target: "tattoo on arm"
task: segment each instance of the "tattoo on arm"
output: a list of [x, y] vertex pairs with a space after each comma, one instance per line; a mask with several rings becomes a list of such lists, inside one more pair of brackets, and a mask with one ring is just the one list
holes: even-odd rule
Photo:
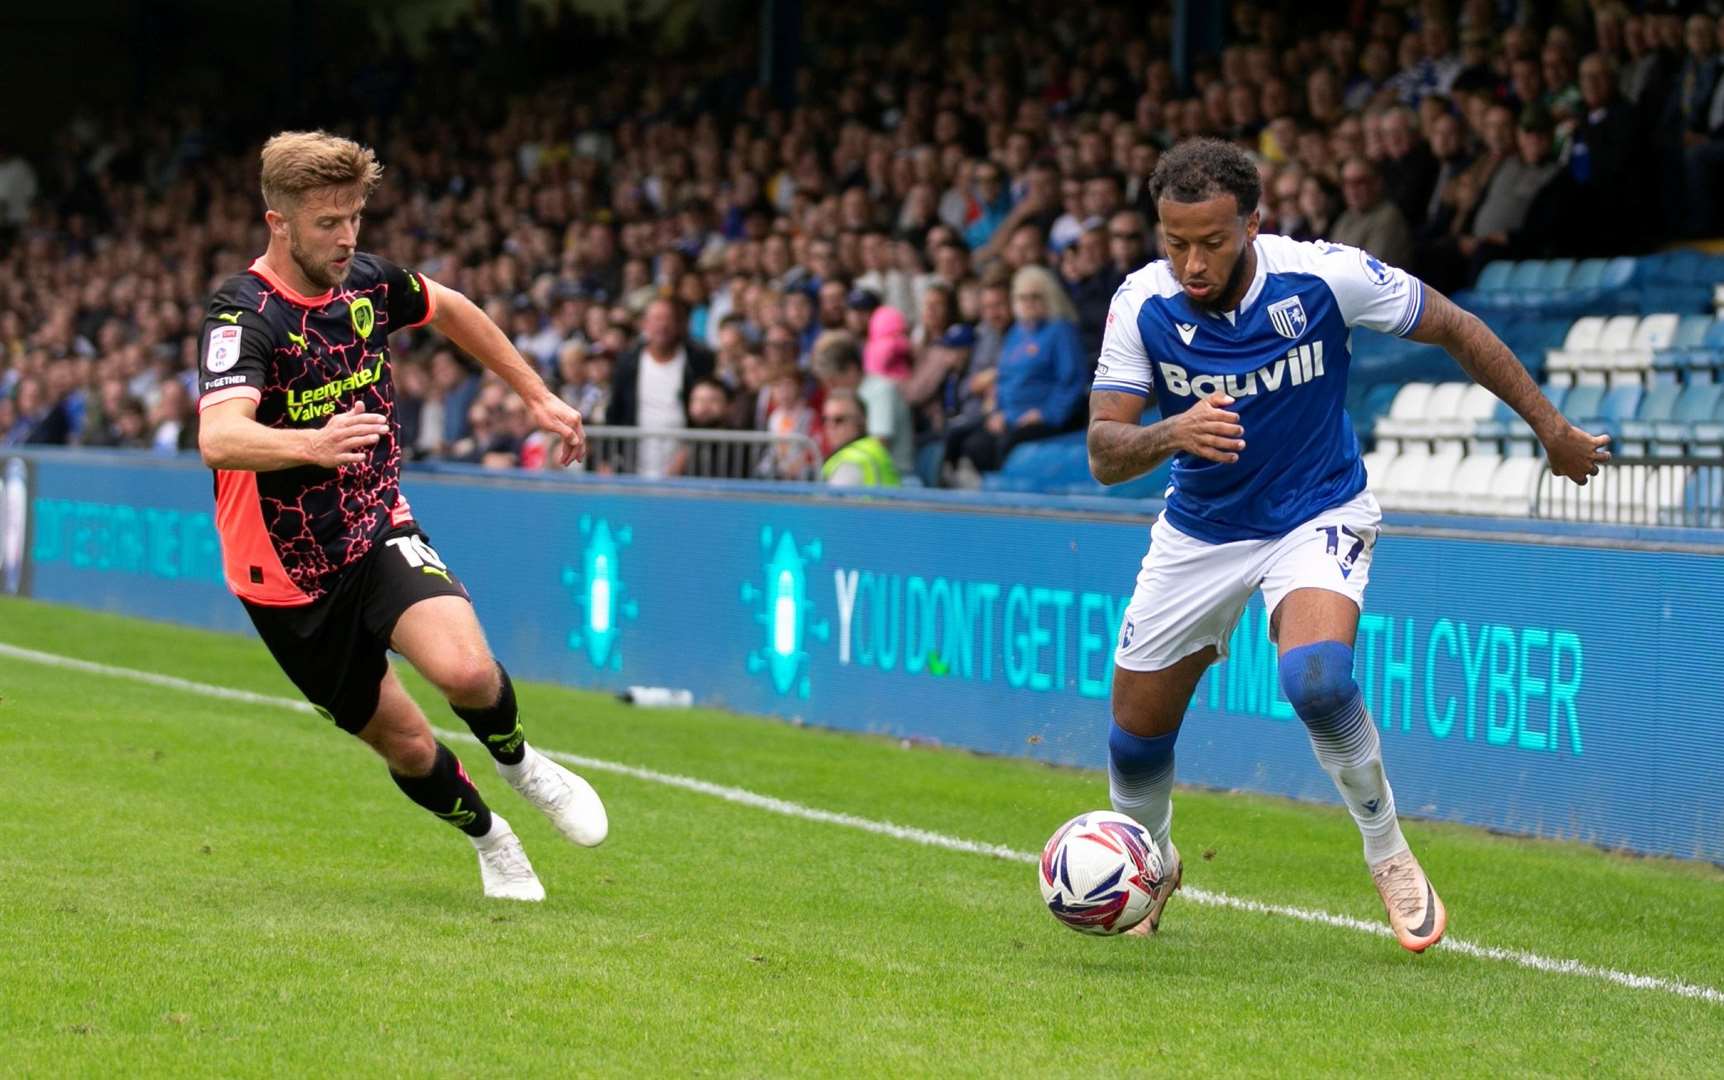
[[1436, 290], [1421, 283], [1424, 293], [1424, 314], [1408, 338], [1444, 348], [1470, 377], [1513, 408], [1537, 433], [1543, 434], [1567, 423], [1538, 388], [1522, 363], [1496, 335], [1476, 316], [1460, 308]]
[[1140, 423], [1143, 412], [1152, 403], [1152, 399], [1117, 391], [1096, 391], [1091, 396], [1091, 418], [1088, 430], [1087, 445], [1092, 475], [1103, 484], [1116, 484], [1151, 471], [1175, 451], [1165, 421], [1147, 426]]

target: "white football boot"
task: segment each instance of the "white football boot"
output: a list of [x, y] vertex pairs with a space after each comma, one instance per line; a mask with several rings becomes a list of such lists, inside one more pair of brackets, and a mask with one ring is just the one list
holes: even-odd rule
[[514, 766], [497, 762], [498, 772], [526, 799], [546, 815], [565, 837], [581, 846], [592, 847], [602, 843], [608, 834], [608, 820], [605, 808], [597, 793], [587, 781], [523, 743], [524, 759]]
[[1144, 919], [1124, 933], [1129, 936], [1147, 936], [1158, 931], [1162, 913], [1171, 895], [1182, 886], [1183, 864], [1176, 847], [1170, 842], [1168, 846], [1171, 856], [1172, 865], [1170, 870], [1165, 869], [1160, 885], [1154, 890], [1152, 903]]
[[1400, 944], [1409, 951], [1420, 953], [1441, 939], [1445, 932], [1447, 920], [1446, 908], [1432, 887], [1421, 866], [1410, 850], [1404, 850], [1371, 866], [1371, 875], [1385, 906], [1391, 926]]
[[545, 890], [536, 875], [517, 836], [501, 816], [493, 813], [491, 830], [483, 837], [470, 838], [477, 852], [485, 895], [490, 898], [537, 902], [545, 899]]

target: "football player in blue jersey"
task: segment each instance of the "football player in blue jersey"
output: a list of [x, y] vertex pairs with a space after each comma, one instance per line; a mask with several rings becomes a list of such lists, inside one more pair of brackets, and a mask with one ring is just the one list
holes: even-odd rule
[[[1362, 327], [1441, 346], [1475, 379], [1522, 415], [1544, 445], [1552, 472], [1582, 485], [1609, 459], [1606, 436], [1593, 436], [1569, 423], [1543, 395], [1515, 356], [1482, 322], [1405, 272], [1346, 245], [1301, 242], [1259, 232], [1260, 175], [1245, 153], [1226, 142], [1195, 138], [1165, 154], [1151, 179], [1168, 256], [1129, 275], [1112, 301], [1092, 394], [1088, 446], [1092, 472], [1101, 483], [1121, 483], [1173, 459], [1167, 506], [1154, 526], [1116, 649], [1109, 751], [1110, 801], [1153, 833], [1168, 869], [1141, 932], [1154, 930], [1183, 870], [1170, 836], [1175, 739], [1198, 680], [1221, 657], [1252, 592], [1262, 589], [1278, 651], [1280, 684], [1362, 833], [1365, 859], [1400, 944], [1417, 953], [1441, 939], [1447, 912], [1400, 831], [1376, 729], [1353, 677], [1353, 644], [1381, 519], [1344, 406], [1351, 328]], [[1154, 402], [1163, 419], [1143, 426], [1142, 413]]]

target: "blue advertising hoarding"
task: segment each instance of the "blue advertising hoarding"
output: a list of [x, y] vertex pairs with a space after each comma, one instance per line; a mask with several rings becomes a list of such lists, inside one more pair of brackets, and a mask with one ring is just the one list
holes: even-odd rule
[[[606, 689], [642, 684], [689, 688], [705, 704], [1068, 764], [1103, 765], [1113, 643], [1148, 536], [1147, 516], [1008, 512], [997, 508], [728, 488], [513, 482], [493, 477], [408, 475], [410, 500], [438, 551], [469, 587], [498, 654], [517, 676]], [[1599, 546], [1589, 535], [1397, 535], [1392, 524], [1376, 552], [1355, 669], [1381, 733], [1398, 803], [1407, 814], [1724, 862], [1724, 559], [1705, 552]], [[45, 454], [34, 461], [30, 569], [35, 597], [226, 630], [249, 624], [221, 583], [208, 472], [180, 463]], [[1203, 679], [1180, 743], [1183, 782], [1331, 801], [1336, 799], [1280, 689], [1264, 611], [1254, 602], [1231, 641], [1232, 658]]]

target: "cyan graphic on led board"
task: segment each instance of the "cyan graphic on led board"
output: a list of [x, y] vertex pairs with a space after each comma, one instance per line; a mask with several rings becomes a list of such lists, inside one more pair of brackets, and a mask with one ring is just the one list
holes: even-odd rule
[[639, 607], [621, 576], [622, 550], [633, 542], [632, 528], [626, 526], [613, 530], [606, 519], [582, 515], [576, 527], [584, 539], [580, 567], [564, 566], [561, 573], [562, 585], [568, 590], [581, 617], [579, 625], [567, 634], [567, 645], [572, 650], [585, 654], [596, 670], [620, 671], [623, 663], [619, 645], [624, 621], [633, 621], [639, 616]]
[[824, 643], [830, 639], [830, 622], [815, 619], [809, 584], [809, 568], [821, 560], [822, 544], [816, 539], [799, 548], [791, 531], [777, 532], [769, 524], [760, 530], [760, 547], [766, 558], [759, 581], [743, 581], [740, 591], [741, 602], [753, 609], [755, 621], [763, 628], [763, 643], [747, 653], [746, 664], [750, 674], [765, 674], [778, 694], [809, 699], [813, 686], [808, 669], [809, 654], [805, 640], [810, 637]]

